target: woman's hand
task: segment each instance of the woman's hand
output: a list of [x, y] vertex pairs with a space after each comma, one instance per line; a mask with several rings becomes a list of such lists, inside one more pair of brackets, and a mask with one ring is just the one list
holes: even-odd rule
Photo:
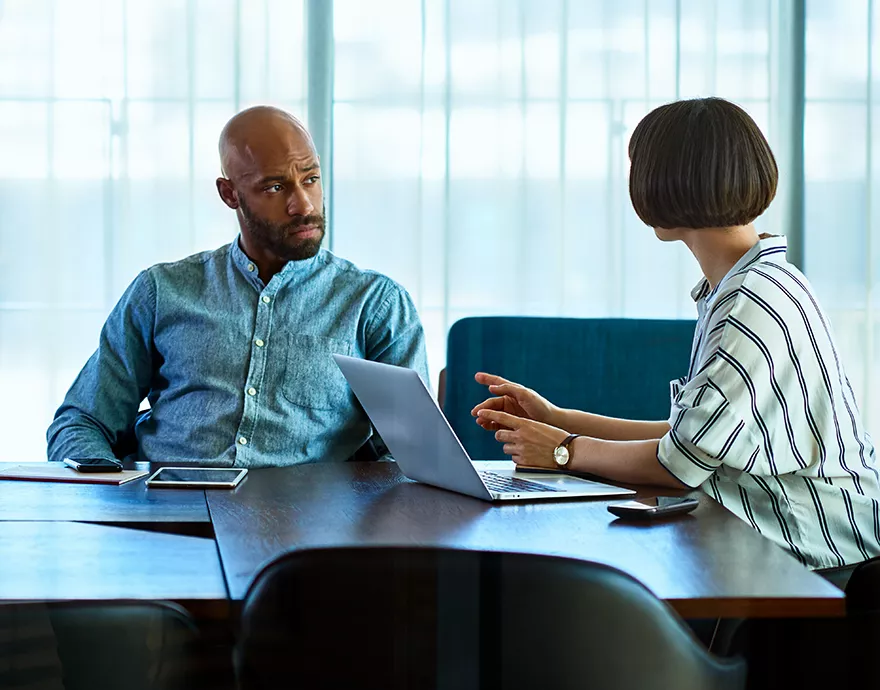
[[535, 467], [557, 468], [553, 453], [554, 449], [568, 436], [568, 432], [550, 425], [505, 412], [491, 409], [481, 409], [478, 413], [478, 421], [485, 429], [487, 424], [493, 424], [496, 429], [495, 438], [504, 444], [503, 452], [519, 465]]
[[475, 407], [472, 411], [472, 415], [477, 418], [477, 424], [488, 430], [493, 431], [499, 428], [495, 422], [483, 417], [479, 414], [481, 410], [499, 411], [525, 419], [552, 425], [561, 410], [531, 389], [509, 381], [499, 376], [486, 373], [477, 373], [474, 378], [478, 383], [488, 386], [489, 392], [498, 397], [490, 398]]

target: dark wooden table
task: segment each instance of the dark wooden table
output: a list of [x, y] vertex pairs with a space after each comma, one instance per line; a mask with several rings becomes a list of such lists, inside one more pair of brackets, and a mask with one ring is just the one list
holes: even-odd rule
[[[213, 536], [204, 490], [146, 489], [145, 477], [118, 486], [91, 484], [10, 480], [0, 480], [0, 521], [74, 521], [110, 524], [201, 536]], [[150, 470], [149, 466], [144, 464], [137, 469]]]
[[0, 524], [0, 561], [2, 568], [0, 579], [0, 602], [85, 600], [102, 601], [125, 600], [173, 600], [193, 608], [227, 601], [227, 591], [214, 539], [176, 535], [101, 525], [66, 522], [35, 522], [13, 521]]
[[27, 598], [82, 598], [88, 593], [71, 584], [78, 579], [96, 584], [91, 592], [105, 599], [124, 595], [187, 601], [196, 592], [200, 601], [227, 602], [226, 584], [233, 599], [241, 600], [260, 568], [287, 550], [338, 545], [416, 545], [560, 555], [606, 563], [631, 574], [686, 617], [834, 616], [845, 613], [842, 593], [698, 491], [702, 504], [694, 513], [656, 523], [639, 524], [619, 521], [606, 511], [606, 499], [494, 505], [406, 480], [393, 463], [342, 463], [253, 471], [234, 491], [147, 490], [142, 479], [119, 486], [0, 481], [0, 550], [7, 589], [0, 588], [0, 600], [18, 597], [27, 591], [13, 588], [32, 587]]
[[[605, 509], [610, 500], [599, 499], [495, 505], [406, 480], [393, 463], [341, 463], [253, 471], [236, 490], [207, 492], [207, 499], [231, 598], [241, 600], [259, 570], [279, 555], [293, 549], [349, 545], [415, 545], [559, 555], [608, 564], [629, 573], [687, 618], [839, 616], [845, 612], [842, 592], [798, 563], [794, 558], [700, 492], [692, 492], [702, 503], [693, 513], [655, 523], [641, 524], [617, 520]], [[643, 496], [672, 492], [641, 490]]]

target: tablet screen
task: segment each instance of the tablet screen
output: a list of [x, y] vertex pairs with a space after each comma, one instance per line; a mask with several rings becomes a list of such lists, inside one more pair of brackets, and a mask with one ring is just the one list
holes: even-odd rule
[[151, 483], [174, 482], [222, 483], [226, 484], [234, 482], [244, 470], [240, 468], [163, 468], [151, 478]]

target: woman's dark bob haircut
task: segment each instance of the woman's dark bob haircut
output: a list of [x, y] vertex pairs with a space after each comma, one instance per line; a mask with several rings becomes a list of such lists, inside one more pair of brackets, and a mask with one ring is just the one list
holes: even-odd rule
[[631, 162], [630, 195], [636, 213], [643, 222], [654, 228], [714, 228], [746, 225], [762, 214], [773, 200], [777, 188], [778, 170], [772, 151], [758, 127], [746, 112], [736, 105], [718, 97], [679, 101], [658, 107], [641, 120], [630, 139], [629, 154]]

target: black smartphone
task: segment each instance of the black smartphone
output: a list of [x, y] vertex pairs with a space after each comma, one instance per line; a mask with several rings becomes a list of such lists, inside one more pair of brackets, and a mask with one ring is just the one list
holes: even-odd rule
[[88, 473], [118, 472], [123, 470], [122, 464], [117, 461], [101, 458], [64, 458], [63, 463], [79, 472]]
[[639, 499], [608, 505], [608, 511], [620, 518], [635, 519], [648, 519], [686, 513], [692, 511], [699, 505], [699, 501], [693, 498], [660, 496], [652, 498]]

